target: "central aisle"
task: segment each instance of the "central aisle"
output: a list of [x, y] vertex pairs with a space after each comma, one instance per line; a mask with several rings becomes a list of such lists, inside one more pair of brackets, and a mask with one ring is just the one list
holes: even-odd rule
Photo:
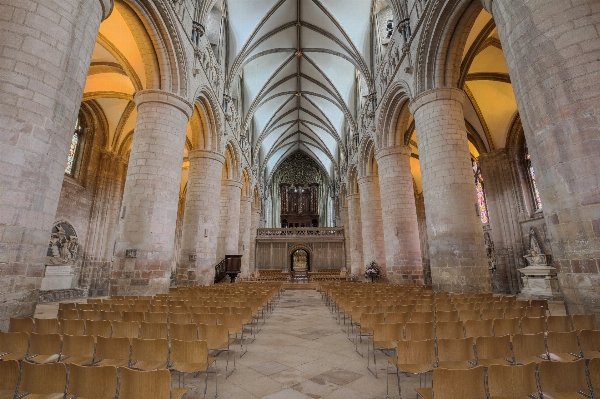
[[[239, 345], [236, 349], [236, 370], [226, 381], [223, 374], [219, 376], [219, 397], [225, 397], [241, 399], [263, 398], [270, 399], [314, 399], [323, 398], [356, 399], [385, 398], [385, 371], [380, 374], [377, 380], [366, 368], [366, 359], [355, 352], [354, 344], [349, 341], [342, 325], [337, 324], [333, 315], [321, 299], [321, 294], [313, 290], [287, 290], [279, 301], [254, 342], [248, 345], [248, 352], [239, 360]], [[192, 391], [188, 394], [189, 398], [202, 397], [201, 393], [204, 387], [204, 378], [202, 376], [196, 379], [186, 378], [186, 384], [198, 386], [198, 394]], [[395, 376], [390, 377], [390, 397], [398, 397]], [[207, 399], [214, 396], [214, 376], [210, 375]], [[221, 354], [218, 361], [221, 374], [224, 370], [225, 354]], [[378, 361], [385, 365], [384, 355], [378, 354]]]

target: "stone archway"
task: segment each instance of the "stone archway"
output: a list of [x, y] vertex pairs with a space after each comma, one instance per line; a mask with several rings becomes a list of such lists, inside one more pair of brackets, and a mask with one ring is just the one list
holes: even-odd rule
[[[305, 267], [306, 272], [311, 271], [311, 258], [312, 252], [310, 247], [306, 245], [302, 244], [297, 244], [290, 248], [288, 253], [289, 257], [289, 261], [288, 270], [291, 271], [297, 270], [293, 268], [296, 266], [298, 270], [303, 269], [301, 268]], [[302, 263], [306, 263], [303, 266]]]

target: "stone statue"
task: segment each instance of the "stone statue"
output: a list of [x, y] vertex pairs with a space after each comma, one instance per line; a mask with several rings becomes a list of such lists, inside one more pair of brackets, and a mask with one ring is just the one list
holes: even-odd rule
[[75, 260], [78, 253], [78, 239], [74, 230], [69, 224], [62, 222], [55, 223], [55, 225], [51, 234], [47, 254], [47, 264], [52, 265], [59, 265], [68, 263], [70, 261]]
[[530, 249], [528, 253], [524, 256], [528, 262], [528, 266], [547, 266], [547, 256], [542, 253], [542, 249], [534, 229], [531, 227], [529, 236], [530, 242]]

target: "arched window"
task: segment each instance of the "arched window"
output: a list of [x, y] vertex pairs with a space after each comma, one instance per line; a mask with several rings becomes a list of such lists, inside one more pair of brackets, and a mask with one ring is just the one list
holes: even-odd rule
[[472, 159], [472, 165], [474, 173], [475, 184], [477, 197], [477, 203], [480, 219], [483, 224], [486, 225], [489, 223], [488, 208], [484, 188], [484, 184], [482, 175], [481, 170], [476, 160]]
[[532, 198], [533, 207], [535, 212], [542, 210], [542, 204], [537, 183], [536, 178], [535, 172], [531, 162], [531, 159], [526, 142], [524, 144], [524, 160], [525, 170], [527, 178], [529, 190]]
[[80, 119], [78, 116], [72, 138], [69, 152], [65, 170], [66, 175], [73, 176], [75, 172], [75, 166], [81, 141], [81, 137], [83, 130], [81, 124]]

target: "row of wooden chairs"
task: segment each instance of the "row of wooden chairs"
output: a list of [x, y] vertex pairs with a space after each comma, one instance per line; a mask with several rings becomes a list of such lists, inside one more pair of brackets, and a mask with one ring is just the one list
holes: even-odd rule
[[489, 398], [519, 399], [524, 398], [592, 398], [595, 392], [600, 391], [600, 359], [594, 359], [586, 366], [585, 360], [568, 363], [542, 362], [538, 365], [533, 363], [518, 366], [492, 365], [488, 368], [481, 366], [466, 370], [447, 369], [441, 368], [433, 370], [432, 383], [432, 388], [420, 388], [416, 390], [420, 398], [425, 399]]
[[58, 313], [58, 318], [64, 320], [89, 320], [98, 321], [102, 320], [115, 321], [160, 322], [174, 323], [191, 322], [195, 317], [201, 319], [205, 317], [217, 317], [217, 315], [232, 314], [239, 314], [244, 319], [250, 320], [254, 318], [258, 318], [259, 314], [257, 308], [245, 307], [233, 308], [235, 307], [219, 307], [217, 308], [195, 308], [190, 311], [186, 309], [170, 312], [140, 312], [128, 311], [124, 312], [114, 311], [102, 311], [88, 310], [80, 311], [75, 309], [71, 310], [60, 310]]
[[177, 388], [172, 388], [171, 375], [169, 370], [141, 371], [124, 368], [118, 369], [110, 366], [90, 367], [72, 365], [68, 368], [61, 363], [37, 365], [25, 362], [18, 362], [13, 360], [0, 362], [0, 398], [20, 398], [26, 395], [30, 397], [54, 399], [76, 397], [94, 399], [179, 399], [187, 393], [187, 389]]

